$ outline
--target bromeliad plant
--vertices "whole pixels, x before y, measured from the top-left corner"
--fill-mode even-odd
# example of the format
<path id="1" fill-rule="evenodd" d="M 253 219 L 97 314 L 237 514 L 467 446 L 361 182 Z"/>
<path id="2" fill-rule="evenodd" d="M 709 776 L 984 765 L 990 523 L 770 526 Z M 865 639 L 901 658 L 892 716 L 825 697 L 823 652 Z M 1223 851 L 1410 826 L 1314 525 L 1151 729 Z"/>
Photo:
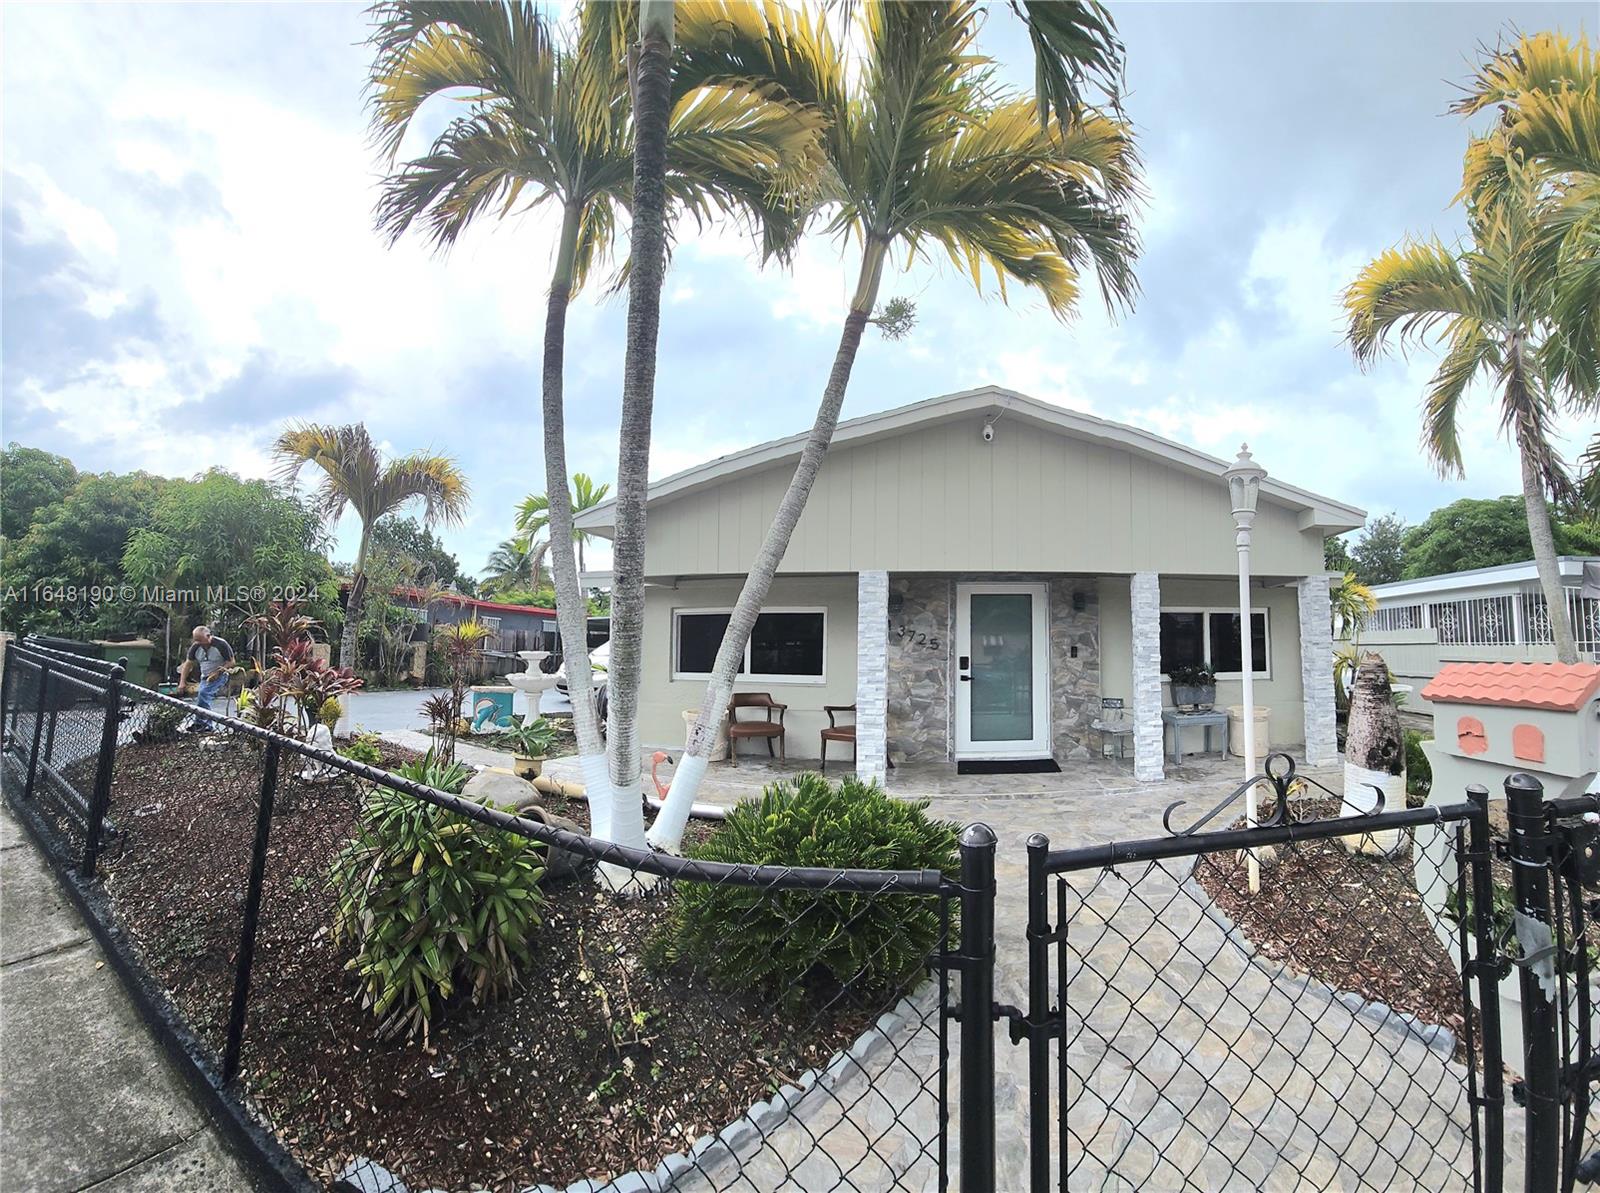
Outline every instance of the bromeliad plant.
<path id="1" fill-rule="evenodd" d="M 524 718 L 521 723 L 504 731 L 505 737 L 519 756 L 534 759 L 541 759 L 546 757 L 556 738 L 555 727 L 542 715 L 530 718 Z"/>
<path id="2" fill-rule="evenodd" d="M 658 962 L 686 961 L 729 989 L 756 988 L 794 1000 L 818 986 L 848 991 L 853 998 L 894 989 L 921 966 L 940 943 L 939 910 L 934 900 L 866 894 L 829 894 L 806 891 L 766 891 L 750 887 L 692 882 L 678 885 L 671 926 L 651 950 Z M 836 786 L 818 774 L 803 774 L 794 781 L 770 784 L 759 801 L 744 802 L 729 813 L 721 830 L 690 855 L 699 860 L 806 867 L 852 867 L 957 870 L 957 827 L 927 816 L 926 803 L 893 799 L 876 786 L 850 777 Z"/>
<path id="3" fill-rule="evenodd" d="M 363 987 L 363 1004 L 379 1021 L 379 1037 L 421 1036 L 426 1046 L 433 1017 L 461 989 L 479 1006 L 507 994 L 531 955 L 527 937 L 540 922 L 542 861 L 533 844 L 524 837 L 482 824 L 401 792 L 379 787 L 366 800 L 357 836 L 336 857 L 329 876 L 336 898 L 334 939 L 356 949 L 346 968 L 358 974 Z"/>
<path id="4" fill-rule="evenodd" d="M 430 747 L 422 758 L 409 761 L 396 768 L 394 773 L 408 780 L 451 794 L 459 794 L 474 774 L 473 768 Z"/>

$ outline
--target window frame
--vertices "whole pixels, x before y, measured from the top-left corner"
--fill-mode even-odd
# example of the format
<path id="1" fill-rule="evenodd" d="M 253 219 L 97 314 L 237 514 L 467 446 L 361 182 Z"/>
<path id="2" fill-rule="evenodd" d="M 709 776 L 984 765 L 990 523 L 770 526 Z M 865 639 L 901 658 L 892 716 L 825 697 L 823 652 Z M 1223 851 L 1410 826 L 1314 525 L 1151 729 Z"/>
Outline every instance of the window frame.
<path id="1" fill-rule="evenodd" d="M 790 675 L 754 673 L 751 669 L 751 641 L 745 643 L 744 671 L 735 675 L 734 683 L 758 682 L 776 685 L 821 686 L 827 682 L 829 661 L 828 638 L 829 609 L 825 606 L 784 606 L 762 606 L 758 618 L 765 614 L 817 614 L 821 616 L 822 673 L 818 675 Z M 673 681 L 708 681 L 712 673 L 682 671 L 678 670 L 681 620 L 683 616 L 706 615 L 731 615 L 733 607 L 686 607 L 672 609 L 671 633 L 670 676 Z"/>
<path id="2" fill-rule="evenodd" d="M 1208 660 L 1213 657 L 1211 641 L 1211 615 L 1216 614 L 1232 615 L 1238 612 L 1238 606 L 1202 606 L 1190 605 L 1174 606 L 1162 605 L 1158 611 L 1158 636 L 1160 616 L 1169 613 L 1196 613 L 1202 615 L 1202 641 L 1204 657 Z M 1255 681 L 1269 681 L 1273 678 L 1272 661 L 1273 636 L 1271 615 L 1269 607 L 1251 605 L 1251 616 L 1259 614 L 1263 617 L 1265 644 L 1265 669 L 1252 672 Z M 1217 680 L 1242 681 L 1244 672 L 1240 671 L 1214 672 Z M 1161 680 L 1170 684 L 1170 676 L 1164 670 L 1161 674 Z"/>

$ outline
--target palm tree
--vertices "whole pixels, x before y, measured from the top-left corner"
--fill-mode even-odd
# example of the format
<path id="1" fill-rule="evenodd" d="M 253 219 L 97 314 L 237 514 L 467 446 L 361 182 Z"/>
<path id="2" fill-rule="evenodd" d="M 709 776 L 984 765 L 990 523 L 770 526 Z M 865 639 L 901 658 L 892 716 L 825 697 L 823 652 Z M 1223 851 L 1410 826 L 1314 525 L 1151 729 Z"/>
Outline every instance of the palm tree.
<path id="1" fill-rule="evenodd" d="M 534 546 L 526 533 L 501 541 L 490 555 L 486 564 L 483 590 L 486 595 L 513 589 L 536 590 L 542 586 L 543 573 L 542 560 L 548 548 L 547 542 Z"/>
<path id="2" fill-rule="evenodd" d="M 998 91 L 974 48 L 976 7 L 964 0 L 906 5 L 869 0 L 856 11 L 860 60 L 851 64 L 823 22 L 787 10 L 772 18 L 782 27 L 770 33 L 735 3 L 724 7 L 726 30 L 717 56 L 686 54 L 684 70 L 719 79 L 729 64 L 818 109 L 828 121 L 823 141 L 828 155 L 815 210 L 828 230 L 861 245 L 857 282 L 817 414 L 788 487 L 737 600 L 665 806 L 649 833 L 652 844 L 676 849 L 751 632 L 831 442 L 861 339 L 874 314 L 884 270 L 897 249 L 911 259 L 939 247 L 980 287 L 985 266 L 994 272 L 1002 290 L 1010 280 L 1038 290 L 1054 314 L 1065 319 L 1079 302 L 1081 270 L 1092 269 L 1108 308 L 1130 304 L 1137 288 L 1132 269 L 1138 246 L 1129 211 L 1139 196 L 1138 166 L 1131 130 L 1115 117 L 1075 107 L 1044 127 L 1035 98 Z M 899 331 L 900 313 L 887 308 L 878 316 Z"/>
<path id="3" fill-rule="evenodd" d="M 636 6 L 593 2 L 580 9 L 576 52 L 560 44 L 531 3 L 513 1 L 488 3 L 386 3 L 376 8 L 373 127 L 393 161 L 417 112 L 435 96 L 458 96 L 470 104 L 421 156 L 388 178 L 378 212 L 379 225 L 396 238 L 420 219 L 440 248 L 448 248 L 475 218 L 553 203 L 562 213 L 546 311 L 542 377 L 542 417 L 551 558 L 578 744 L 596 835 L 606 835 L 609 812 L 600 802 L 608 784 L 587 652 L 585 611 L 576 564 L 564 437 L 563 366 L 567 306 L 608 250 L 621 212 L 630 211 L 630 346 L 623 428 L 637 430 L 643 374 L 637 348 L 655 329 L 634 328 L 647 308 L 657 310 L 666 210 L 690 212 L 699 221 L 730 212 L 748 221 L 762 237 L 764 255 L 788 243 L 784 195 L 807 179 L 815 148 L 817 119 L 797 104 L 774 101 L 738 84 L 661 91 L 671 46 L 672 4 L 653 0 L 643 6 L 650 41 L 629 78 L 626 23 L 639 18 Z M 642 188 L 635 172 L 634 132 L 641 123 L 652 146 Z M 619 540 L 632 541 L 632 531 L 619 516 Z"/>
<path id="4" fill-rule="evenodd" d="M 1401 243 L 1369 263 L 1346 291 L 1347 339 L 1359 363 L 1372 366 L 1394 339 L 1403 345 L 1437 343 L 1446 351 L 1424 398 L 1422 445 L 1443 476 L 1463 476 L 1458 415 L 1476 379 L 1490 380 L 1498 389 L 1500 424 L 1518 450 L 1525 507 L 1536 564 L 1559 661 L 1576 662 L 1576 649 L 1558 571 L 1547 494 L 1566 496 L 1571 484 L 1554 441 L 1557 414 L 1585 400 L 1570 371 L 1557 364 L 1553 277 L 1542 266 L 1541 244 L 1552 200 L 1539 175 L 1491 133 L 1488 146 L 1476 140 L 1468 154 L 1469 172 L 1489 154 L 1498 154 L 1500 178 L 1493 188 L 1474 187 L 1466 195 L 1469 241 L 1455 249 L 1436 239 Z"/>
<path id="5" fill-rule="evenodd" d="M 274 449 L 284 482 L 293 486 L 306 463 L 319 467 L 323 475 L 313 499 L 314 512 L 331 528 L 347 506 L 354 509 L 362 525 L 341 638 L 339 666 L 355 668 L 358 624 L 366 586 L 365 572 L 372 528 L 379 519 L 417 500 L 423 504 L 423 525 L 459 523 L 469 503 L 469 484 L 452 458 L 420 452 L 386 461 L 362 423 L 337 426 L 304 423 L 292 426 L 278 437 Z"/>
<path id="6" fill-rule="evenodd" d="M 1476 160 L 1469 158 L 1467 189 L 1494 188 L 1503 172 L 1499 164 L 1507 150 L 1540 174 L 1556 199 L 1544 207 L 1541 269 L 1553 275 L 1553 316 L 1561 337 L 1552 344 L 1553 363 L 1578 390 L 1592 392 L 1600 387 L 1600 204 L 1600 62 L 1585 36 L 1574 39 L 1558 33 L 1519 35 L 1486 57 L 1453 110 L 1466 116 L 1497 107 L 1500 118 L 1497 137 L 1476 143 Z"/>
<path id="7" fill-rule="evenodd" d="M 518 531 L 531 543 L 548 534 L 550 527 L 550 504 L 547 496 L 534 494 L 526 497 L 519 505 L 515 523 Z M 609 483 L 596 484 L 586 473 L 573 474 L 569 505 L 574 518 L 601 503 L 610 491 Z M 587 532 L 574 527 L 571 534 L 577 553 L 577 565 L 580 575 L 585 570 L 584 545 L 593 537 Z"/>

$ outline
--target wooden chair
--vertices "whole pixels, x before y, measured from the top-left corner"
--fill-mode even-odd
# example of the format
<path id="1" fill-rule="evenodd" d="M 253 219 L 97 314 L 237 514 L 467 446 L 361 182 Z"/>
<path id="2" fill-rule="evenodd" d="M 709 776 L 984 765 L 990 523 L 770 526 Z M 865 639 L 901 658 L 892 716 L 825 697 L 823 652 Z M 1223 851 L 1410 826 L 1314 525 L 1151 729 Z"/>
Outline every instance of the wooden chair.
<path id="1" fill-rule="evenodd" d="M 771 756 L 786 761 L 783 718 L 787 710 L 787 705 L 773 701 L 769 693 L 761 692 L 734 693 L 729 707 L 727 733 L 729 744 L 729 759 L 732 764 L 737 765 L 737 749 L 740 739 L 765 738 Z M 738 710 L 742 708 L 755 708 L 764 710 L 765 720 L 738 721 Z M 774 711 L 779 715 L 776 721 L 771 718 Z"/>
<path id="2" fill-rule="evenodd" d="M 820 770 L 826 771 L 826 749 L 829 741 L 848 742 L 852 749 L 852 762 L 855 758 L 856 728 L 855 724 L 843 725 L 837 724 L 837 714 L 848 713 L 854 715 L 857 707 L 853 704 L 846 706 L 823 706 L 829 721 L 829 726 L 821 731 Z"/>

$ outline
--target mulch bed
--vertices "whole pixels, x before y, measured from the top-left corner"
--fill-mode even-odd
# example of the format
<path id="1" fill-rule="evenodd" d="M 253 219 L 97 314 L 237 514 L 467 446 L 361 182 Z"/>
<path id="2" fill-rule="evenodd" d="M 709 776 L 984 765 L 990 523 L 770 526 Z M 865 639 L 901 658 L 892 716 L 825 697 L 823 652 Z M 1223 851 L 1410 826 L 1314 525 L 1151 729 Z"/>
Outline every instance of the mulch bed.
<path id="1" fill-rule="evenodd" d="M 1452 1030 L 1460 1040 L 1464 1022 L 1459 973 L 1437 938 L 1416 889 L 1409 841 L 1399 855 L 1386 859 L 1355 854 L 1334 838 L 1280 847 L 1277 862 L 1262 866 L 1260 892 L 1249 895 L 1245 867 L 1232 853 L 1207 855 L 1198 860 L 1194 877 L 1264 956 L 1290 965 L 1333 986 Z M 1306 800 L 1293 805 L 1297 819 L 1324 819 L 1340 815 L 1339 800 Z"/>
<path id="2" fill-rule="evenodd" d="M 715 991 L 695 973 L 646 965 L 641 955 L 668 918 L 670 890 L 624 901 L 600 894 L 587 879 L 548 886 L 532 965 L 509 1000 L 478 1009 L 462 1000 L 436 1016 L 430 1042 L 381 1041 L 331 933 L 334 899 L 324 879 L 335 853 L 353 834 L 363 793 L 355 782 L 301 783 L 286 755 L 272 829 L 243 1059 L 248 1091 L 283 1141 L 309 1170 L 329 1180 L 352 1156 L 366 1155 L 401 1176 L 412 1187 L 512 1189 L 653 1168 L 665 1156 L 741 1117 L 751 1105 L 855 1039 L 883 1007 L 840 1008 L 804 1025 L 758 993 Z M 118 752 L 113 803 L 121 834 L 105 865 L 115 913 L 189 1022 L 219 1053 L 225 1032 L 254 823 L 261 754 L 244 741 L 213 749 L 186 738 L 173 743 L 128 745 Z M 586 803 L 550 798 L 548 808 L 587 826 Z M 714 830 L 693 821 L 689 845 Z"/>

